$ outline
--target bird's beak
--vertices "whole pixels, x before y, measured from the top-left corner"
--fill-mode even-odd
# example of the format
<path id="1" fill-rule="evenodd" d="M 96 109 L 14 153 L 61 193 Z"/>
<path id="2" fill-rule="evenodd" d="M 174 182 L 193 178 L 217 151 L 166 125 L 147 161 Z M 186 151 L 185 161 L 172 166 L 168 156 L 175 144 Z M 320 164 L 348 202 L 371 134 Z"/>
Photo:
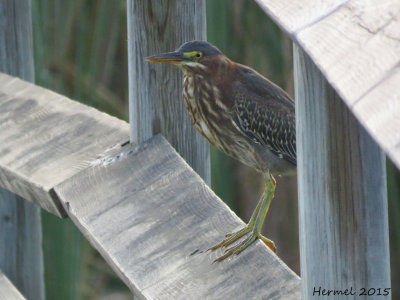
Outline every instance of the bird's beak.
<path id="1" fill-rule="evenodd" d="M 188 58 L 178 51 L 173 52 L 165 53 L 150 56 L 145 59 L 149 62 L 153 62 L 168 63 L 179 64 L 184 61 L 188 60 Z"/>

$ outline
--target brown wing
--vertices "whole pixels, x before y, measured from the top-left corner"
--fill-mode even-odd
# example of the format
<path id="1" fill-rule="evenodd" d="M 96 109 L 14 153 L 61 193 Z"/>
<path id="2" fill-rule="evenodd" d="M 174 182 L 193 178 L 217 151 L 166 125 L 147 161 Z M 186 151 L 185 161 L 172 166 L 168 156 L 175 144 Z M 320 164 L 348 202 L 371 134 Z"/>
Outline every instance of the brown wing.
<path id="1" fill-rule="evenodd" d="M 263 145 L 278 156 L 296 165 L 296 142 L 295 119 L 295 112 L 294 103 L 288 95 L 284 91 L 274 84 L 251 69 L 240 65 L 238 68 L 237 78 L 233 87 L 233 92 L 232 96 L 234 101 L 233 114 L 233 119 L 236 125 L 245 135 L 256 143 Z"/>

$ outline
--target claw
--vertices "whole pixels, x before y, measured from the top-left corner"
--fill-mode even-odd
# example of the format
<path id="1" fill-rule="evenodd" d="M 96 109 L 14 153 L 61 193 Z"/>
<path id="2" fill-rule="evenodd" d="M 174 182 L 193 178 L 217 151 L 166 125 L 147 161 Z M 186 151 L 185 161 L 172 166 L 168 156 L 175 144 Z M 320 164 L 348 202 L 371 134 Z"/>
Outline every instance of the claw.
<path id="1" fill-rule="evenodd" d="M 277 253 L 277 250 L 274 242 L 271 240 L 261 235 L 258 238 L 263 241 L 266 245 L 268 247 L 275 253 Z"/>

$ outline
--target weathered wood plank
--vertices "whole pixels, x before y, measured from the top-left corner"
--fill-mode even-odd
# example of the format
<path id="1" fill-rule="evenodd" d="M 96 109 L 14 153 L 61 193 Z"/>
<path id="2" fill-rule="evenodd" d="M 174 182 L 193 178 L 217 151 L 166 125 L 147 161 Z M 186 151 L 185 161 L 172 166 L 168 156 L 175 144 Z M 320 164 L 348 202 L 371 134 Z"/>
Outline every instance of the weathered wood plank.
<path id="1" fill-rule="evenodd" d="M 40 208 L 28 202 L 21 197 L 0 187 L 0 268 L 19 290 L 29 299 L 44 300 L 44 274 L 42 245 L 41 214 Z M 27 81 L 34 82 L 33 43 L 30 0 L 18 0 L 12 1 L 0 0 L 0 71 L 11 75 L 20 77 Z"/>
<path id="2" fill-rule="evenodd" d="M 400 108 L 399 104 L 400 84 L 393 84 L 393 79 L 400 70 L 400 17 L 400 2 L 395 0 L 384 0 L 364 1 L 360 0 L 334 1 L 321 1 L 311 0 L 299 2 L 288 0 L 256 0 L 260 5 L 309 55 L 329 82 L 372 136 L 400 169 L 400 153 L 398 149 L 400 142 L 398 126 L 394 126 L 400 118 Z M 363 101 L 367 101 L 365 106 L 378 108 L 372 114 L 370 110 L 360 108 Z M 383 133 L 379 125 L 383 123 L 388 125 Z"/>
<path id="3" fill-rule="evenodd" d="M 25 300 L 25 298 L 15 287 L 1 271 L 0 272 L 0 300 Z"/>
<path id="4" fill-rule="evenodd" d="M 400 38 L 400 33 L 390 29 L 394 27 L 400 28 L 400 20 L 395 19 L 400 13 L 400 3 L 386 0 L 375 1 L 374 5 L 366 1 L 352 0 L 316 24 L 306 28 L 297 33 L 297 38 L 300 44 L 318 66 L 320 66 L 329 81 L 346 101 L 350 107 L 361 97 L 372 89 L 389 75 L 400 62 Z"/>
<path id="5" fill-rule="evenodd" d="M 127 0 L 129 72 L 129 85 L 131 140 L 136 143 L 140 143 L 159 133 L 163 134 L 172 145 L 205 181 L 210 184 L 210 152 L 208 142 L 198 134 L 189 120 L 182 98 L 182 75 L 179 69 L 163 64 L 151 64 L 145 61 L 145 57 L 158 53 L 172 51 L 185 42 L 192 40 L 206 40 L 205 0 L 156 1 L 140 0 Z"/>
<path id="6" fill-rule="evenodd" d="M 41 219 L 40 208 L 11 192 L 2 188 L 0 202 L 0 266 L 2 270 L 23 295 L 30 299 L 44 300 L 44 270 L 43 261 L 42 242 Z"/>
<path id="7" fill-rule="evenodd" d="M 384 288 L 390 288 L 390 271 L 385 158 L 381 150 L 326 81 L 311 60 L 300 48 L 295 46 L 294 54 L 298 160 L 299 214 L 302 290 L 303 299 L 322 299 L 328 297 L 321 294 L 323 289 L 344 291 L 351 288 L 355 294 L 346 296 L 346 299 L 371 299 L 369 295 L 360 296 L 361 288 L 380 288 L 383 294 Z M 328 299 L 343 299 L 343 295 L 331 295 Z M 377 296 L 383 299 L 390 299 L 390 293 L 386 296 Z"/>
<path id="8" fill-rule="evenodd" d="M 59 216 L 66 216 L 57 199 L 53 197 L 52 190 L 54 186 L 89 166 L 91 162 L 115 146 L 129 140 L 129 129 L 127 123 L 100 112 L 92 108 L 70 100 L 63 96 L 13 77 L 0 73 L 0 185 L 30 201 L 34 202 L 50 212 Z"/>
<path id="9" fill-rule="evenodd" d="M 316 23 L 322 19 L 328 16 L 335 11 L 341 6 L 350 1 L 348 0 L 336 0 L 320 1 L 312 0 L 294 1 L 286 0 L 282 1 L 276 0 L 255 0 L 266 13 L 280 26 L 291 35 L 299 31 L 304 28 Z"/>
<path id="10" fill-rule="evenodd" d="M 14 1 L 0 0 L 0 7 L 0 72 L 5 72 L 14 76 L 18 76 L 25 80 L 33 82 L 34 80 L 33 41 L 32 32 L 31 9 L 30 0 L 18 0 Z"/>
<path id="11" fill-rule="evenodd" d="M 390 157 L 400 157 L 400 93 L 395 93 L 400 84 L 400 68 L 397 68 L 386 80 L 382 82 L 380 88 L 373 90 L 354 104 L 353 109 L 354 113 L 365 127 L 370 128 L 371 135 L 375 137 L 378 143 Z M 362 116 L 368 116 L 368 119 L 363 119 Z M 379 104 L 377 106 L 377 100 L 379 100 Z"/>
<path id="12" fill-rule="evenodd" d="M 127 146 L 115 150 L 110 156 L 99 160 L 92 167 L 82 171 L 70 179 L 55 187 L 55 192 L 61 200 L 68 214 L 92 244 L 104 257 L 135 294 L 144 299 L 300 299 L 300 279 L 262 243 L 257 241 L 241 254 L 221 263 L 212 263 L 221 253 L 202 252 L 222 239 L 224 234 L 238 228 L 244 224 L 222 201 L 218 199 L 201 179 L 161 136 L 157 136 L 139 146 Z"/>

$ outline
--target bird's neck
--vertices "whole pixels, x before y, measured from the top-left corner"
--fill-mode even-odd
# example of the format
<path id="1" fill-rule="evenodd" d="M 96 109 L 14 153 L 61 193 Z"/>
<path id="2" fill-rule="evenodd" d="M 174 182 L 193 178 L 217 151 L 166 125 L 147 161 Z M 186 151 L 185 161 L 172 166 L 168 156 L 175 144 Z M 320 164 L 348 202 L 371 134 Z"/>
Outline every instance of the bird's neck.
<path id="1" fill-rule="evenodd" d="M 218 89 L 221 95 L 220 97 L 224 104 L 229 107 L 233 105 L 232 96 L 232 85 L 235 81 L 236 75 L 236 70 L 237 64 L 228 59 L 227 57 L 223 56 L 218 61 L 218 63 L 214 64 L 214 70 L 210 73 L 214 74 L 209 78 Z"/>
<path id="2" fill-rule="evenodd" d="M 184 81 L 189 83 L 193 83 L 199 80 L 204 84 L 206 84 L 208 89 L 212 89 L 214 93 L 218 94 L 218 98 L 227 106 L 229 107 L 233 104 L 231 96 L 232 88 L 232 84 L 235 79 L 237 64 L 231 61 L 225 56 L 221 55 L 221 56 L 210 57 L 205 63 L 205 67 L 200 69 L 196 69 L 188 68 L 182 69 L 184 73 Z M 188 94 L 192 96 L 192 100 L 196 97 L 190 88 Z"/>

